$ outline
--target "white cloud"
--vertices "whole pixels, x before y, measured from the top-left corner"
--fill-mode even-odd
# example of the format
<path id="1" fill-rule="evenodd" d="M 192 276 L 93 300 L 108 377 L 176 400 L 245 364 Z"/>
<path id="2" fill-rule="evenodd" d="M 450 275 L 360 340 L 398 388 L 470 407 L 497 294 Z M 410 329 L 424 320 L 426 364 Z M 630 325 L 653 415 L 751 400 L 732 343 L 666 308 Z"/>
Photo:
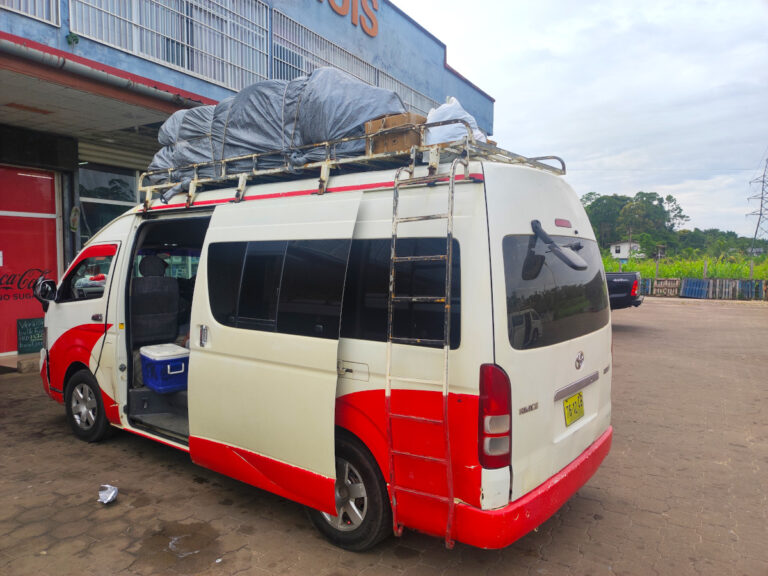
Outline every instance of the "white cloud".
<path id="1" fill-rule="evenodd" d="M 764 29 L 768 14 L 767 0 L 744 0 L 737 5 L 721 0 L 627 2 L 620 0 L 586 0 L 576 3 L 548 0 L 533 3 L 516 0 L 481 0 L 469 6 L 463 0 L 396 0 L 397 4 L 447 45 L 449 63 L 496 99 L 494 137 L 506 148 L 529 155 L 557 154 L 565 158 L 569 168 L 568 180 L 580 194 L 593 190 L 603 194 L 633 194 L 640 190 L 672 193 L 691 217 L 690 227 L 729 229 L 750 236 L 755 223 L 744 215 L 755 209 L 746 200 L 755 191 L 747 185 L 768 149 L 768 37 Z"/>

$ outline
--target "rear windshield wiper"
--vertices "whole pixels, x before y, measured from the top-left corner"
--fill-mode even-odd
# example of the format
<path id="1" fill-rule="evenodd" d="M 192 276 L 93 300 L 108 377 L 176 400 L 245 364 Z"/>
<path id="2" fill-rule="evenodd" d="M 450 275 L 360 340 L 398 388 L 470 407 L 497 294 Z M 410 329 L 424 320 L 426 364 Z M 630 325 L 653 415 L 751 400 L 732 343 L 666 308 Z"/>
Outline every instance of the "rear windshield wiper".
<path id="1" fill-rule="evenodd" d="M 579 241 L 563 246 L 558 245 L 544 230 L 539 220 L 531 220 L 531 227 L 535 236 L 542 240 L 546 246 L 548 246 L 553 254 L 571 268 L 578 271 L 586 270 L 588 266 L 586 261 L 574 251 L 583 248 Z"/>

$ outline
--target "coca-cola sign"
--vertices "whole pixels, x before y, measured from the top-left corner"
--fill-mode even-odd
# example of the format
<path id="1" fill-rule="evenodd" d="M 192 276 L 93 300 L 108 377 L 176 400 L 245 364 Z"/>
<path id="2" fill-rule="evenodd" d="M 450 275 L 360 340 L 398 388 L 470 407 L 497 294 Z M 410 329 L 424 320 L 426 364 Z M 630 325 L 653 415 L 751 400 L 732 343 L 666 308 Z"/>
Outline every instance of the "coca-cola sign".
<path id="1" fill-rule="evenodd" d="M 38 277 L 47 275 L 50 271 L 46 269 L 36 268 L 29 268 L 22 272 L 0 272 L 0 300 L 15 300 L 32 298 L 32 290 Z"/>

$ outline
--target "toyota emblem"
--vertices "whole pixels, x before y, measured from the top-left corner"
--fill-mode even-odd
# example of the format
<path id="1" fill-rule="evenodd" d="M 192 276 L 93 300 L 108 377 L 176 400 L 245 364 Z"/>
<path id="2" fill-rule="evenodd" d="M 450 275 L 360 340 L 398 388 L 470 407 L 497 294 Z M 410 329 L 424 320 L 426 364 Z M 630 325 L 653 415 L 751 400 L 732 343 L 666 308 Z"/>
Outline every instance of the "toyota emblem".
<path id="1" fill-rule="evenodd" d="M 584 356 L 583 352 L 580 351 L 577 356 L 575 361 L 575 365 L 576 369 L 580 369 L 581 368 L 584 361 Z"/>

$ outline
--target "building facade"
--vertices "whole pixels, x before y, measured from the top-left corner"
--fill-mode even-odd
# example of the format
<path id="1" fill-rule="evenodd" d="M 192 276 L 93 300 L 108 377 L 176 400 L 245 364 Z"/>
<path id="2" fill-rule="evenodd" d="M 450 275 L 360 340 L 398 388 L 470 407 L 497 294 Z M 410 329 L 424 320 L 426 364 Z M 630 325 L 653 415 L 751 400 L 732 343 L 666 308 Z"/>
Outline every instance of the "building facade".
<path id="1" fill-rule="evenodd" d="M 494 100 L 447 64 L 445 45 L 388 0 L 0 0 L 0 356 L 34 349 L 43 310 L 31 295 L 31 286 L 41 273 L 57 280 L 84 242 L 104 225 L 137 202 L 137 180 L 157 149 L 157 130 L 164 120 L 177 109 L 218 102 L 257 80 L 291 79 L 325 65 L 339 68 L 368 83 L 396 91 L 410 110 L 424 114 L 449 96 L 455 96 L 477 120 L 480 129 L 492 134 Z"/>
<path id="2" fill-rule="evenodd" d="M 640 253 L 640 244 L 633 242 L 625 241 L 611 244 L 609 249 L 612 257 L 626 263 L 631 256 L 635 258 L 645 258 L 644 254 Z"/>

